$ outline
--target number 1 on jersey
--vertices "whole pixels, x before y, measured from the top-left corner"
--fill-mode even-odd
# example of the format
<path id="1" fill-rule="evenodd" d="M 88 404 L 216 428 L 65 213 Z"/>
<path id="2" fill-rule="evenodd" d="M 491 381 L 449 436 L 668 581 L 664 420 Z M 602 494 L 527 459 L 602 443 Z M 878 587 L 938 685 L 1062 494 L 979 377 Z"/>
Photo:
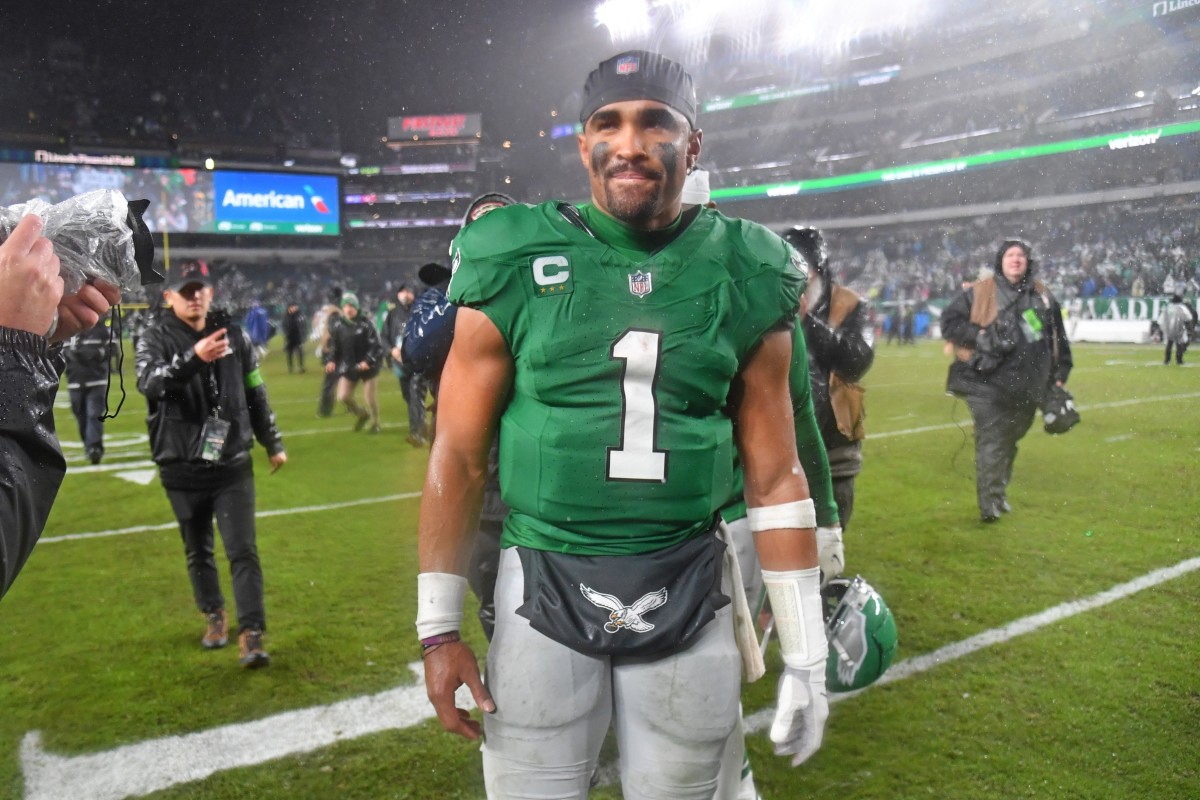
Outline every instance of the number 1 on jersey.
<path id="1" fill-rule="evenodd" d="M 654 392 L 657 380 L 662 333 L 630 328 L 614 343 L 609 358 L 625 361 L 621 386 L 623 396 L 620 447 L 607 449 L 607 478 L 612 480 L 664 482 L 666 478 L 667 451 L 655 450 L 657 426 L 657 406 Z"/>

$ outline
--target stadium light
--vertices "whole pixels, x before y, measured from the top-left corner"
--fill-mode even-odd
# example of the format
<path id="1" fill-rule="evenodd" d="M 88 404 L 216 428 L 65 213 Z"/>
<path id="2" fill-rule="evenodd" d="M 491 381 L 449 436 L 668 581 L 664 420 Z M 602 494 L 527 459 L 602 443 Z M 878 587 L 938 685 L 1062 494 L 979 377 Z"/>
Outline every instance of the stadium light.
<path id="1" fill-rule="evenodd" d="M 594 14 L 596 27 L 606 27 L 614 44 L 640 39 L 649 35 L 652 31 L 651 10 L 646 0 L 605 0 L 596 7 Z"/>
<path id="2" fill-rule="evenodd" d="M 213 158 L 210 157 L 205 159 L 204 165 L 207 170 L 213 170 L 215 167 L 215 162 Z"/>
<path id="3" fill-rule="evenodd" d="M 604 0 L 594 7 L 595 26 L 607 28 L 613 44 L 656 43 L 670 36 L 700 44 L 714 35 L 721 34 L 785 55 L 805 51 L 825 53 L 843 50 L 857 38 L 911 28 L 924 22 L 929 12 L 930 0 L 857 0 L 853 3 L 831 3 L 826 0 L 739 0 L 735 4 L 724 0 Z"/>

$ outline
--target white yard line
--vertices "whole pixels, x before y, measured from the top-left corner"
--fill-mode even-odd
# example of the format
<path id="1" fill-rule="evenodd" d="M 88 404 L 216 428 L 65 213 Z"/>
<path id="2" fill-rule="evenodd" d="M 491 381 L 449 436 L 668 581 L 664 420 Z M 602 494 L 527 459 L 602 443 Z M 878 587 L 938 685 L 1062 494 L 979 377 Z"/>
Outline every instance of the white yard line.
<path id="1" fill-rule="evenodd" d="M 1139 398 L 1077 406 L 1080 412 L 1138 405 L 1146 403 L 1182 400 L 1200 398 L 1200 392 Z M 878 432 L 872 432 L 868 434 L 867 440 L 895 437 L 942 430 L 973 427 L 973 424 L 969 416 L 960 422 L 942 424 L 894 431 Z"/>
<path id="2" fill-rule="evenodd" d="M 26 787 L 25 800 L 122 800 L 205 778 L 220 771 L 253 765 L 314 750 L 378 732 L 414 726 L 432 718 L 432 709 L 426 698 L 420 663 L 410 664 L 418 679 L 414 684 L 368 696 L 283 713 L 252 722 L 232 724 L 209 730 L 152 740 L 82 756 L 57 756 L 42 749 L 39 731 L 27 732 L 20 746 L 20 759 Z M 1200 569 L 1200 557 L 1152 572 L 1087 598 L 1068 602 L 892 666 L 871 688 L 892 683 L 1102 606 Z M 774 711 L 767 708 L 746 718 L 746 730 L 759 733 L 770 725 Z M 461 687 L 456 701 L 461 708 L 474 707 L 469 694 Z M 830 696 L 831 703 L 847 700 L 866 690 Z"/>
<path id="3" fill-rule="evenodd" d="M 311 751 L 378 732 L 417 726 L 431 716 L 420 661 L 409 665 L 417 677 L 412 685 L 336 703 L 283 713 L 252 722 L 233 724 L 204 731 L 142 742 L 99 753 L 73 757 L 57 756 L 42 749 L 40 732 L 31 731 L 24 738 L 19 749 L 27 800 L 116 800 L 148 794 L 225 771 Z M 470 692 L 459 692 L 458 705 L 471 707 Z"/>
<path id="4" fill-rule="evenodd" d="M 153 462 L 147 459 L 133 461 L 104 463 L 96 465 L 69 466 L 65 475 L 69 476 L 153 467 Z M 349 427 L 330 428 L 325 428 L 290 431 L 286 430 L 282 432 L 285 444 L 291 438 L 327 434 L 344 434 L 352 431 Z M 407 430 L 409 426 L 405 423 L 382 423 L 381 427 L 386 430 L 397 429 Z M 67 449 L 82 449 L 82 443 L 70 440 L 60 440 L 61 446 Z M 143 436 L 141 441 L 148 442 L 148 437 Z M 126 442 L 121 446 L 129 446 Z"/>
<path id="5" fill-rule="evenodd" d="M 831 704 L 849 699 L 868 689 L 893 683 L 967 656 L 985 648 L 1005 643 L 1019 636 L 1033 632 L 1071 617 L 1106 605 L 1200 569 L 1200 558 L 1191 558 L 1170 567 L 1160 569 L 1087 598 L 1066 602 L 1035 614 L 1015 620 L 999 628 L 994 628 L 926 654 L 907 659 L 893 666 L 874 684 L 866 689 L 828 696 Z M 772 722 L 774 709 L 764 709 L 746 718 L 746 729 L 755 732 L 765 730 Z"/>
<path id="6" fill-rule="evenodd" d="M 258 511 L 254 515 L 258 519 L 302 513 L 320 512 L 401 500 L 413 499 L 421 496 L 421 492 L 410 492 L 327 504 Z M 39 540 L 38 545 L 50 544 L 67 541 L 101 538 L 152 531 L 176 529 L 179 522 L 166 523 L 135 526 L 118 529 L 43 537 Z"/>

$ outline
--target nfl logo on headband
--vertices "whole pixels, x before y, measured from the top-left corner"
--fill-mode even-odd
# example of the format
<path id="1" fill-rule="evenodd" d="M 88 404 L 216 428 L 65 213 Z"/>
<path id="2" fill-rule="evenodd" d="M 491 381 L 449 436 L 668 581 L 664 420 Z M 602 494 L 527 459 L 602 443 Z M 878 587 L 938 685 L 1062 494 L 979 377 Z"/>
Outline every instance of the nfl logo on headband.
<path id="1" fill-rule="evenodd" d="M 637 56 L 628 56 L 618 60 L 615 69 L 617 74 L 626 75 L 633 74 L 637 72 L 639 68 L 639 60 Z"/>

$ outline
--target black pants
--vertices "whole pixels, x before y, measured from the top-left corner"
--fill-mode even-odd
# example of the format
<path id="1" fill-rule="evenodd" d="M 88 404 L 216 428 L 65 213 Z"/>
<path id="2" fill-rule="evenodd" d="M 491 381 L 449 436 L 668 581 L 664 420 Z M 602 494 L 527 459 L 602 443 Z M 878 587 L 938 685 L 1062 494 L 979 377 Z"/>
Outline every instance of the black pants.
<path id="1" fill-rule="evenodd" d="M 289 374 L 293 371 L 293 358 L 297 359 L 297 365 L 300 371 L 304 372 L 304 357 L 303 344 L 289 344 L 286 345 L 286 355 Z"/>
<path id="2" fill-rule="evenodd" d="M 328 417 L 332 415 L 335 402 L 337 385 L 340 377 L 337 371 L 324 374 L 317 414 L 322 417 Z"/>
<path id="3" fill-rule="evenodd" d="M 1188 342 L 1176 342 L 1171 339 L 1167 339 L 1164 358 L 1164 364 L 1169 364 L 1171 360 L 1172 350 L 1173 344 L 1175 347 L 1175 359 L 1177 364 L 1183 364 L 1183 355 L 1188 346 Z"/>
<path id="4" fill-rule="evenodd" d="M 167 489 L 167 494 L 179 523 L 191 583 L 197 608 L 205 614 L 225 606 L 220 587 L 214 553 L 214 537 L 213 522 L 215 516 L 230 566 L 232 588 L 237 608 L 238 631 L 249 629 L 265 630 L 265 615 L 263 597 L 263 578 L 256 545 L 255 512 L 255 491 L 252 471 L 243 477 L 213 489 Z"/>
<path id="5" fill-rule="evenodd" d="M 855 475 L 840 477 L 835 477 L 831 479 L 834 499 L 838 506 L 839 518 L 839 523 L 842 528 L 846 529 L 853 513 L 855 484 Z"/>
<path id="6" fill-rule="evenodd" d="M 1033 401 L 968 396 L 967 403 L 974 421 L 976 465 L 977 499 L 981 517 L 998 517 L 1003 504 L 1007 502 L 1006 493 L 1018 448 L 1017 443 L 1030 429 L 1038 407 Z"/>
<path id="7" fill-rule="evenodd" d="M 500 552 L 500 542 L 503 530 L 503 521 L 495 520 L 480 520 L 472 556 L 468 569 L 468 580 L 470 587 L 479 601 L 478 617 L 486 637 L 490 643 L 494 632 L 495 622 L 495 590 Z"/>
<path id="8" fill-rule="evenodd" d="M 86 452 L 90 454 L 94 451 L 103 452 L 103 432 L 104 424 L 101 418 L 105 411 L 105 400 L 106 386 L 86 386 L 69 390 L 72 411 L 77 421 L 81 439 Z"/>

